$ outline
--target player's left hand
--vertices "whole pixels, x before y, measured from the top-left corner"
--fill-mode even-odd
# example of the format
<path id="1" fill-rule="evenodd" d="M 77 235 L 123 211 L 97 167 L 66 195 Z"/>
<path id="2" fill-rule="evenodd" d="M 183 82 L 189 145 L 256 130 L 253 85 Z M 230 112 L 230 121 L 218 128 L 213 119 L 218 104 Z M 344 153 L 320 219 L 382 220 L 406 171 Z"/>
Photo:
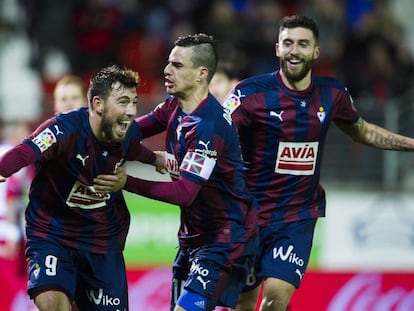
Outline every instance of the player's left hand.
<path id="1" fill-rule="evenodd" d="M 127 180 L 127 176 L 125 170 L 125 168 L 121 167 L 119 167 L 115 170 L 113 175 L 99 175 L 95 178 L 94 179 L 94 189 L 98 192 L 102 192 L 106 193 L 115 192 L 121 190 L 125 185 Z"/>
<path id="2" fill-rule="evenodd" d="M 169 171 L 167 169 L 166 160 L 165 151 L 154 151 L 154 152 L 156 156 L 156 160 L 154 164 L 155 168 L 158 173 L 165 174 Z"/>

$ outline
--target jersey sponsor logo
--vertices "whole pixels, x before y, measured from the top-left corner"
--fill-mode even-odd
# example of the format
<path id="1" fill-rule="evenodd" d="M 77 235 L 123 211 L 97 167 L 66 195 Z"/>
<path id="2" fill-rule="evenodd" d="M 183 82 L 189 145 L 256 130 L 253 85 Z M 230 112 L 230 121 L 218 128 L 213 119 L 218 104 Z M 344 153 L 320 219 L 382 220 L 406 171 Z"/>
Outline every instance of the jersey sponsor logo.
<path id="1" fill-rule="evenodd" d="M 39 149 L 42 153 L 48 149 L 55 143 L 57 142 L 57 140 L 55 134 L 48 128 L 46 128 L 40 133 L 35 137 L 31 140 Z"/>
<path id="2" fill-rule="evenodd" d="M 280 142 L 278 150 L 275 168 L 275 172 L 280 174 L 303 175 L 313 175 L 315 169 L 317 157 L 318 147 L 319 142 Z"/>
<path id="3" fill-rule="evenodd" d="M 86 292 L 88 299 L 96 305 L 109 306 L 119 306 L 121 303 L 121 299 L 117 297 L 112 297 L 106 294 L 104 294 L 104 292 L 102 288 L 100 288 L 95 294 L 95 290 L 91 289 L 87 290 Z"/>
<path id="4" fill-rule="evenodd" d="M 169 173 L 173 179 L 177 179 L 179 176 L 179 167 L 178 162 L 173 154 L 166 152 L 165 151 L 166 166 Z"/>
<path id="5" fill-rule="evenodd" d="M 280 258 L 280 260 L 289 262 L 298 266 L 303 267 L 304 265 L 304 260 L 298 256 L 295 252 L 293 252 L 294 247 L 293 245 L 289 245 L 287 249 L 285 250 L 283 246 L 281 246 L 278 248 L 273 248 L 273 258 L 275 259 Z"/>
<path id="6" fill-rule="evenodd" d="M 217 157 L 217 151 L 215 150 L 209 150 L 208 146 L 211 142 L 212 141 L 208 141 L 206 142 L 202 140 L 199 140 L 198 143 L 199 146 L 200 144 L 202 148 L 197 148 L 196 147 L 195 152 L 203 155 L 208 157 L 216 159 Z"/>
<path id="7" fill-rule="evenodd" d="M 80 208 L 85 209 L 93 209 L 102 207 L 106 206 L 106 201 L 110 198 L 110 194 L 97 192 L 95 191 L 93 186 L 89 186 L 85 185 L 78 181 L 77 180 L 71 190 L 66 202 L 68 206 Z"/>
<path id="8" fill-rule="evenodd" d="M 208 180 L 215 166 L 216 162 L 215 160 L 203 154 L 196 152 L 189 151 L 186 154 L 180 166 L 180 170 L 193 174 L 206 180 Z"/>
<path id="9" fill-rule="evenodd" d="M 236 89 L 233 93 L 229 94 L 229 95 L 224 101 L 222 105 L 222 106 L 230 112 L 230 115 L 235 110 L 241 105 L 241 98 L 245 97 L 246 96 L 240 93 L 242 92 L 238 89 Z"/>

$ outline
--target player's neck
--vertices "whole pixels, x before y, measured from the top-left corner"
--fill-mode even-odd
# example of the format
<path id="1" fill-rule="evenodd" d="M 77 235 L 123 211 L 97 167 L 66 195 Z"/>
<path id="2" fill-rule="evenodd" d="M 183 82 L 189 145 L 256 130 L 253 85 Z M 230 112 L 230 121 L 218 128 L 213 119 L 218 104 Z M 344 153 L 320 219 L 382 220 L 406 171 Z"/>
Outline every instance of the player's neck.
<path id="1" fill-rule="evenodd" d="M 208 88 L 198 88 L 198 89 L 192 92 L 186 96 L 181 96 L 179 97 L 180 105 L 183 111 L 184 112 L 188 114 L 193 112 L 199 105 L 202 101 L 206 99 L 208 95 Z"/>
<path id="2" fill-rule="evenodd" d="M 280 74 L 281 78 L 286 87 L 292 90 L 297 91 L 303 91 L 307 89 L 308 89 L 311 84 L 311 71 L 308 72 L 308 73 L 302 80 L 298 81 L 293 81 L 287 78 L 282 70 L 281 69 Z"/>

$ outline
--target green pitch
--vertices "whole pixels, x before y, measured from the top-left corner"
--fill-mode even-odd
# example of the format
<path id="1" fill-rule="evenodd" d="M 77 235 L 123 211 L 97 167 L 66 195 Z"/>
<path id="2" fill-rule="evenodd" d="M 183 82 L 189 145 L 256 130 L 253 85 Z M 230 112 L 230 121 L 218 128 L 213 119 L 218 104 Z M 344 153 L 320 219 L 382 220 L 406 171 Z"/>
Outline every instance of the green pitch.
<path id="1" fill-rule="evenodd" d="M 153 200 L 140 196 L 126 192 L 124 192 L 126 201 L 131 214 L 131 223 L 124 254 L 127 266 L 138 266 L 143 267 L 160 266 L 171 266 L 173 262 L 177 249 L 178 245 L 176 236 L 179 224 L 179 209 L 177 206 Z M 308 268 L 318 268 L 318 253 L 320 246 L 318 238 L 323 228 L 323 221 L 319 220 L 316 229 L 314 243 Z"/>
<path id="2" fill-rule="evenodd" d="M 140 196 L 126 192 L 124 192 L 126 202 L 131 214 L 131 223 L 124 254 L 127 266 L 148 266 L 171 265 L 175 256 L 177 249 L 177 239 L 176 235 L 179 224 L 179 208 L 173 205 L 153 200 Z"/>

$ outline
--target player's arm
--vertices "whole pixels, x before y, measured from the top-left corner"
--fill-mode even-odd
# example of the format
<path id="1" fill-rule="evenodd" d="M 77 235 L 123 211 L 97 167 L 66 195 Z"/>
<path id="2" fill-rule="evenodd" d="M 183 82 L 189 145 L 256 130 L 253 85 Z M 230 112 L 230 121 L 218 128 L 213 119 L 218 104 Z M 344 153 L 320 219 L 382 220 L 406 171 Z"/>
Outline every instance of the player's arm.
<path id="1" fill-rule="evenodd" d="M 352 138 L 356 142 L 357 142 L 380 149 L 390 150 L 407 151 L 414 151 L 414 139 L 412 138 L 401 135 L 394 133 L 374 124 L 370 123 L 366 121 L 360 117 L 357 121 L 353 123 L 349 123 L 340 121 L 335 122 L 336 126 Z"/>
<path id="2" fill-rule="evenodd" d="M 122 189 L 134 193 L 153 199 L 158 200 L 177 205 L 184 206 L 189 206 L 195 199 L 202 186 L 201 185 L 181 177 L 177 181 L 167 182 L 159 182 L 146 180 L 127 175 L 124 168 L 119 168 L 114 175 L 99 175 L 94 180 L 94 187 L 97 192 L 114 192 Z"/>
<path id="3" fill-rule="evenodd" d="M 5 177 L 9 177 L 10 176 L 24 167 L 36 162 L 37 158 L 35 151 L 26 144 L 22 143 L 17 145 L 8 151 L 1 157 L 0 162 L 0 177 L 1 175 L 0 182 L 4 181 Z"/>

